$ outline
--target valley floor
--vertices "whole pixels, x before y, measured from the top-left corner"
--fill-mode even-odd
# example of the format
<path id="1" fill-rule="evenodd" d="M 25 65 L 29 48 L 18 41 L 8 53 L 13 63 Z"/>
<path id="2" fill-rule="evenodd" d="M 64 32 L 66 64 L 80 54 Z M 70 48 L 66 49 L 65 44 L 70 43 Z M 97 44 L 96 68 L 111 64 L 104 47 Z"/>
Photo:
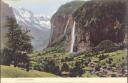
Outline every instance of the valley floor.
<path id="1" fill-rule="evenodd" d="M 1 65 L 1 77 L 4 78 L 13 78 L 26 77 L 30 77 L 28 78 L 33 77 L 58 77 L 56 75 L 44 72 L 42 72 L 34 70 L 30 70 L 30 72 L 27 72 L 23 69 L 17 67 L 9 66 L 5 66 Z"/>
<path id="2" fill-rule="evenodd" d="M 72 74 L 76 74 L 76 75 L 76 76 L 72 76 L 74 77 L 124 77 L 128 75 L 127 64 L 127 50 L 125 49 L 116 51 L 113 52 L 105 53 L 91 54 L 84 53 L 77 55 L 72 55 L 68 53 L 52 51 L 48 52 L 46 51 L 45 53 L 44 51 L 39 53 L 37 52 L 32 54 L 31 56 L 33 71 L 32 69 L 28 72 L 26 72 L 26 70 L 22 68 L 10 66 L 5 66 L 1 65 L 1 77 L 5 78 L 9 78 L 26 77 L 72 77 L 70 74 L 73 68 L 75 68 L 75 64 L 76 62 L 80 62 L 80 66 L 83 72 L 80 76 L 79 76 L 79 69 L 73 72 L 72 73 Z M 54 63 L 56 64 L 55 69 L 58 64 L 59 70 L 56 72 L 54 72 L 50 71 L 38 69 L 42 67 L 42 69 L 43 69 L 43 65 L 45 66 L 44 67 L 48 66 L 52 68 L 54 67 L 54 66 L 50 65 Z M 66 70 L 66 72 L 62 69 L 66 69 L 61 66 L 66 63 L 69 67 L 69 71 Z M 53 60 L 54 62 L 44 65 L 49 60 Z M 60 72 L 61 73 L 57 75 L 57 72 Z M 52 73 L 48 73 L 49 71 L 51 72 Z M 66 73 L 66 75 L 64 74 L 62 73 Z M 44 62 L 44 63 L 42 62 L 43 60 Z M 41 62 L 38 61 L 40 60 Z"/>
<path id="3" fill-rule="evenodd" d="M 119 50 L 112 52 L 105 53 L 101 51 L 102 52 L 96 53 L 82 53 L 77 55 L 73 55 L 68 53 L 55 51 L 49 51 L 37 53 L 32 54 L 31 56 L 33 60 L 34 61 L 39 60 L 39 57 L 43 62 L 46 58 L 47 60 L 45 61 L 52 60 L 55 62 L 56 66 L 57 64 L 60 68 L 60 72 L 63 73 L 68 73 L 66 74 L 66 76 L 62 74 L 61 73 L 62 78 L 63 76 L 66 77 L 70 77 L 70 75 L 67 75 L 67 74 L 71 72 L 71 70 L 75 67 L 75 63 L 79 62 L 82 70 L 85 72 L 83 73 L 79 76 L 78 77 L 124 77 L 128 75 L 127 62 L 127 49 L 123 49 Z M 63 64 L 65 64 L 66 63 L 68 65 L 70 70 L 67 72 L 61 70 L 63 70 L 62 68 Z M 77 73 L 75 74 L 79 73 L 76 71 L 72 74 Z M 74 76 L 76 77 L 78 76 Z"/>

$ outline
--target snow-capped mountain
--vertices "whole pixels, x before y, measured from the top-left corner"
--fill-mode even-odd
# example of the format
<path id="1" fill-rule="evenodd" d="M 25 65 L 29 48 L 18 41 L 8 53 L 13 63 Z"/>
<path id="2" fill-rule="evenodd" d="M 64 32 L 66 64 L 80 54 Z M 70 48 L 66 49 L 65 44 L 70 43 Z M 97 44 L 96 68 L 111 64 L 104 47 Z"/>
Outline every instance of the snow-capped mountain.
<path id="1" fill-rule="evenodd" d="M 13 11 L 18 24 L 22 26 L 22 29 L 29 30 L 30 32 L 28 34 L 33 37 L 32 42 L 32 44 L 35 50 L 40 50 L 46 48 L 49 42 L 50 34 L 50 26 L 51 28 L 50 21 L 50 17 L 49 19 L 47 15 L 46 17 L 44 16 L 39 16 L 35 15 L 30 11 L 26 9 L 23 8 L 19 9 L 13 8 Z"/>
<path id="2" fill-rule="evenodd" d="M 29 11 L 29 10 L 22 8 L 20 9 L 13 8 L 14 13 L 18 23 L 21 23 L 21 22 L 28 25 L 28 26 L 31 26 L 32 25 L 32 26 L 36 26 L 37 28 L 39 28 L 39 29 L 44 29 L 42 27 L 50 29 L 50 18 L 49 18 L 46 16 L 45 18 L 44 16 L 37 16 L 33 14 L 31 11 Z M 38 26 L 38 27 L 37 26 Z"/>
<path id="3" fill-rule="evenodd" d="M 18 24 L 21 25 L 21 26 L 23 30 L 28 30 L 28 32 L 29 30 L 28 35 L 32 36 L 32 40 L 31 41 L 34 48 L 34 50 L 40 50 L 46 48 L 48 46 L 50 35 L 50 17 L 42 15 L 37 15 L 33 14 L 33 12 L 23 8 L 17 9 L 19 8 L 15 8 L 9 5 L 9 4 L 2 1 L 1 3 L 0 1 L 1 12 L 0 14 L 1 18 L 0 16 L 1 20 L 1 27 L 0 27 L 2 31 L 1 33 L 1 37 L 2 41 L 1 42 L 2 48 L 5 48 L 6 46 L 7 38 L 5 37 L 6 33 L 7 35 L 8 29 L 9 28 L 5 27 L 7 19 L 7 17 L 14 17 L 17 21 Z"/>

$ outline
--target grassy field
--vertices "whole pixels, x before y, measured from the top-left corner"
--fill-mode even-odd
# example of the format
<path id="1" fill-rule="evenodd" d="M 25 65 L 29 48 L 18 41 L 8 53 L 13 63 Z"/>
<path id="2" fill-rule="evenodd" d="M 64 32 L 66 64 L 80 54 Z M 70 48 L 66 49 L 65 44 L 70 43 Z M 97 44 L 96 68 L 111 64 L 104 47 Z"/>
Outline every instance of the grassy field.
<path id="1" fill-rule="evenodd" d="M 36 71 L 37 70 L 31 70 L 30 72 L 26 72 L 26 71 L 20 68 L 15 67 L 17 68 L 10 66 L 3 66 L 2 64 L 1 69 L 1 77 L 4 78 L 11 78 L 24 77 L 57 77 L 57 76 L 49 73 Z"/>

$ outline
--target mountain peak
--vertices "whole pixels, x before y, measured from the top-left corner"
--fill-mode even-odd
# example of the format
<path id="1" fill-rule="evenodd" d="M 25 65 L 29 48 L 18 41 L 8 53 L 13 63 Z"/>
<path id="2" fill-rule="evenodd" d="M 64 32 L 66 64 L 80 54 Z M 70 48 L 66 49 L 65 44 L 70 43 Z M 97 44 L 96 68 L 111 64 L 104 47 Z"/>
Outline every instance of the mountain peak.
<path id="1" fill-rule="evenodd" d="M 42 15 L 38 16 L 36 15 L 31 11 L 27 9 L 23 8 L 13 8 L 13 11 L 16 19 L 19 25 L 21 25 L 23 28 L 24 29 L 30 30 L 29 35 L 33 37 L 32 41 L 32 45 L 33 45 L 35 50 L 40 50 L 47 47 L 47 46 L 49 42 L 50 31 L 51 27 L 50 22 L 50 18 L 46 17 Z"/>

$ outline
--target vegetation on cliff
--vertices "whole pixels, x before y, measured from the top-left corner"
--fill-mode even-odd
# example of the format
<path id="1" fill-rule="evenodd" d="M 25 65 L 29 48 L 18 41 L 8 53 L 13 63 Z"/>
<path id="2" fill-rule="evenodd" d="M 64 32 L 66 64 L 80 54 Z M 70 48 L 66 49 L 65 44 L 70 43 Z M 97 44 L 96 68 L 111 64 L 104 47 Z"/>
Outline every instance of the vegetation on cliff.
<path id="1" fill-rule="evenodd" d="M 56 13 L 56 15 L 72 15 L 74 11 L 75 11 L 85 3 L 85 1 L 72 1 L 70 2 L 65 4 L 60 7 Z"/>

